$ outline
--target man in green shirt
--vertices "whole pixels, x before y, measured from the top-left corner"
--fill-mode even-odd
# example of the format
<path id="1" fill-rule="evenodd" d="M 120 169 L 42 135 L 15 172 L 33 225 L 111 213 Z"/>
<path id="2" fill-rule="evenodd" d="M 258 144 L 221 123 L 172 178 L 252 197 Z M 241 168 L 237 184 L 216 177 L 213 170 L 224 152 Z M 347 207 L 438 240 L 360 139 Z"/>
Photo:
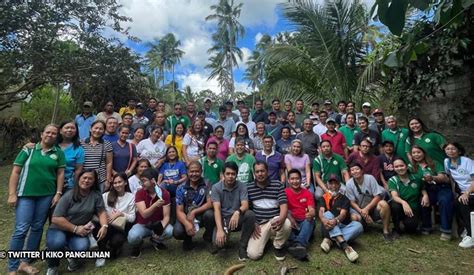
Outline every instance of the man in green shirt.
<path id="1" fill-rule="evenodd" d="M 314 159 L 313 164 L 313 168 L 314 178 L 317 184 L 315 195 L 316 199 L 320 199 L 323 195 L 325 193 L 329 191 L 326 183 L 328 182 L 329 176 L 333 174 L 337 177 L 339 181 L 347 182 L 350 179 L 347 166 L 344 160 L 340 155 L 333 153 L 331 144 L 329 140 L 325 140 L 320 143 L 321 154 Z M 345 191 L 345 186 L 341 186 L 341 190 Z"/>
<path id="2" fill-rule="evenodd" d="M 170 134 L 173 134 L 176 124 L 180 122 L 183 123 L 186 129 L 190 127 L 191 122 L 187 116 L 183 116 L 182 113 L 182 107 L 180 103 L 175 103 L 174 106 L 174 115 L 168 116 L 166 120 L 166 127 Z"/>
<path id="3" fill-rule="evenodd" d="M 353 151 L 353 143 L 354 135 L 359 132 L 360 132 L 360 128 L 355 124 L 356 118 L 354 113 L 350 113 L 346 114 L 346 124 L 338 129 L 344 135 L 349 152 L 352 153 Z"/>
<path id="4" fill-rule="evenodd" d="M 408 161 L 407 155 L 405 152 L 405 144 L 408 137 L 408 129 L 404 128 L 398 127 L 396 118 L 393 116 L 389 116 L 385 118 L 385 120 L 388 128 L 384 130 L 381 135 L 382 143 L 386 141 L 392 141 L 394 145 L 394 149 L 395 155 L 402 158 L 406 161 Z"/>
<path id="5" fill-rule="evenodd" d="M 253 181 L 253 166 L 256 160 L 252 155 L 245 152 L 245 138 L 237 138 L 235 142 L 235 149 L 236 153 L 229 156 L 226 160 L 226 162 L 234 162 L 238 165 L 238 170 L 237 181 L 247 184 Z"/>
<path id="6" fill-rule="evenodd" d="M 217 155 L 217 150 L 218 146 L 215 141 L 212 141 L 207 144 L 206 156 L 200 159 L 200 162 L 203 167 L 203 177 L 205 181 L 213 185 L 223 178 L 224 162 L 216 157 Z"/>

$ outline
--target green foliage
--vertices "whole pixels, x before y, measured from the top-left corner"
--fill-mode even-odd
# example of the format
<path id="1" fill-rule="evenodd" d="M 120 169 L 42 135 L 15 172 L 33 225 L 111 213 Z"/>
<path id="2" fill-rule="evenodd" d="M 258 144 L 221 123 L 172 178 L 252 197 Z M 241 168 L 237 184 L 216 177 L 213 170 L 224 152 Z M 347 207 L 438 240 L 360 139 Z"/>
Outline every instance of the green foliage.
<path id="1" fill-rule="evenodd" d="M 35 90 L 30 101 L 23 104 L 21 117 L 26 121 L 29 126 L 41 129 L 46 125 L 50 123 L 53 116 L 54 107 L 56 100 L 57 89 L 50 85 L 46 85 Z M 58 124 L 65 120 L 73 119 L 76 113 L 71 96 L 66 91 L 62 90 L 60 91 L 59 106 L 57 116 L 55 123 Z"/>

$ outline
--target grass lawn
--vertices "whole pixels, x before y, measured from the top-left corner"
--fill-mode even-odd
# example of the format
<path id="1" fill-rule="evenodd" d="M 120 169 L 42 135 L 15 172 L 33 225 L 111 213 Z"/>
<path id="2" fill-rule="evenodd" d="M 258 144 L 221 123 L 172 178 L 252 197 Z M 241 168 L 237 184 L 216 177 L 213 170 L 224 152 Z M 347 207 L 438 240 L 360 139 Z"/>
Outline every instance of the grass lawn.
<path id="1" fill-rule="evenodd" d="M 278 274 L 283 266 L 297 268 L 290 271 L 297 274 L 318 272 L 333 273 L 417 273 L 451 273 L 470 274 L 474 269 L 474 249 L 466 250 L 457 247 L 459 240 L 444 242 L 439 240 L 439 232 L 429 236 L 404 236 L 399 240 L 393 243 L 385 243 L 378 228 L 374 228 L 359 238 L 353 246 L 360 256 L 358 263 L 352 264 L 346 259 L 342 251 L 334 248 L 327 256 L 319 247 L 321 236 L 318 228 L 314 241 L 309 249 L 310 257 L 310 262 L 299 262 L 289 257 L 283 262 L 279 262 L 274 259 L 272 249 L 268 248 L 263 260 L 247 262 L 245 267 L 237 274 Z M 238 233 L 234 233 L 230 243 L 233 248 L 223 251 L 217 255 L 211 255 L 199 236 L 198 248 L 191 252 L 182 252 L 181 243 L 174 240 L 168 241 L 168 251 L 156 251 L 146 242 L 141 258 L 132 260 L 128 258 L 128 250 L 117 260 L 107 262 L 105 267 L 99 270 L 94 268 L 93 261 L 88 262 L 81 272 L 87 274 L 135 274 L 144 273 L 191 274 L 202 273 L 221 274 L 230 266 L 239 263 L 237 259 L 237 251 Z M 0 226 L 2 230 L 0 237 L 0 250 L 8 250 L 9 243 L 13 227 L 14 215 L 13 209 L 6 205 L 7 186 L 11 167 L 4 166 L 0 168 L 0 203 L 2 210 L 0 216 Z M 46 270 L 46 263 L 38 262 L 34 265 L 39 268 L 43 274 Z M 1 259 L 0 264 L 1 273 L 6 270 L 6 259 Z M 60 272 L 66 269 L 63 260 Z M 422 253 L 409 252 L 409 248 Z"/>

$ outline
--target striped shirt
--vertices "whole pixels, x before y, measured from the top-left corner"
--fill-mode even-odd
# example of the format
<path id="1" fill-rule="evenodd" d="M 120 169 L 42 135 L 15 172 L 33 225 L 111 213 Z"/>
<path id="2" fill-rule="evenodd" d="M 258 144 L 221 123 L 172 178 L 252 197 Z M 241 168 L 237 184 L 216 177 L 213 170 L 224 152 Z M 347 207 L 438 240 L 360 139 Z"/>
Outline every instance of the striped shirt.
<path id="1" fill-rule="evenodd" d="M 260 187 L 254 182 L 248 184 L 248 196 L 250 205 L 250 209 L 255 213 L 257 223 L 260 224 L 264 223 L 277 216 L 279 216 L 280 212 L 280 205 L 287 204 L 287 199 L 283 184 L 276 180 L 271 180 L 273 181 L 268 181 L 267 185 L 263 188 Z"/>
<path id="2" fill-rule="evenodd" d="M 95 145 L 95 146 L 91 144 L 89 139 L 85 139 L 87 140 L 81 141 L 81 145 L 84 149 L 84 154 L 85 158 L 84 165 L 83 169 L 95 169 L 99 177 L 99 182 L 100 184 L 104 183 L 107 179 L 106 166 L 106 157 L 107 153 L 112 152 L 113 148 L 111 143 L 105 140 L 103 140 Z"/>

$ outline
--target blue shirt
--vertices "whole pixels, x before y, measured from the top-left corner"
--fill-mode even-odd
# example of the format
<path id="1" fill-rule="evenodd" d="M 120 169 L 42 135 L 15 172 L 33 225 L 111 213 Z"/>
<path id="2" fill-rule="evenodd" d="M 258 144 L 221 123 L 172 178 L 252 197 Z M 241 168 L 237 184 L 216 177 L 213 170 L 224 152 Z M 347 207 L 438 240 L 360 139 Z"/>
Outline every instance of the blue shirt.
<path id="1" fill-rule="evenodd" d="M 103 137 L 103 139 L 110 142 L 110 143 L 114 143 L 115 142 L 119 139 L 119 135 L 117 134 L 110 135 L 108 134 L 104 134 Z"/>
<path id="2" fill-rule="evenodd" d="M 65 186 L 69 189 L 74 187 L 75 181 L 75 171 L 76 165 L 80 164 L 80 165 L 84 164 L 85 157 L 84 152 L 83 146 L 79 146 L 75 149 L 72 143 L 69 146 L 64 149 L 63 150 L 65 157 L 66 161 L 66 165 L 64 175 L 64 182 Z"/>
<path id="3" fill-rule="evenodd" d="M 188 182 L 179 186 L 176 192 L 176 205 L 183 205 L 185 213 L 187 213 L 193 209 L 202 206 L 205 202 L 210 190 L 208 185 L 204 184 L 206 183 L 202 179 L 195 190 Z"/>
<path id="4" fill-rule="evenodd" d="M 90 130 L 92 123 L 96 120 L 96 116 L 92 114 L 89 117 L 85 118 L 83 114 L 79 114 L 77 115 L 76 116 L 75 121 L 78 125 L 79 137 L 82 141 L 90 136 Z"/>
<path id="5" fill-rule="evenodd" d="M 258 161 L 263 161 L 267 163 L 268 167 L 268 176 L 270 180 L 280 180 L 280 169 L 284 168 L 285 164 L 284 163 L 284 158 L 282 154 L 278 152 L 274 151 L 268 155 L 267 156 L 263 150 L 257 152 L 255 158 Z"/>
<path id="6" fill-rule="evenodd" d="M 113 153 L 113 170 L 117 172 L 125 172 L 128 168 L 129 164 L 131 164 L 131 161 L 133 157 L 137 157 L 137 153 L 135 145 L 127 142 L 125 144 L 123 147 L 118 144 L 118 142 L 114 142 L 112 143 Z"/>
<path id="7" fill-rule="evenodd" d="M 164 175 L 163 176 L 163 180 L 167 180 L 171 179 L 175 181 L 177 181 L 182 177 L 180 176 L 187 173 L 185 163 L 181 161 L 177 161 L 174 163 L 165 162 L 160 168 L 159 173 Z"/>

